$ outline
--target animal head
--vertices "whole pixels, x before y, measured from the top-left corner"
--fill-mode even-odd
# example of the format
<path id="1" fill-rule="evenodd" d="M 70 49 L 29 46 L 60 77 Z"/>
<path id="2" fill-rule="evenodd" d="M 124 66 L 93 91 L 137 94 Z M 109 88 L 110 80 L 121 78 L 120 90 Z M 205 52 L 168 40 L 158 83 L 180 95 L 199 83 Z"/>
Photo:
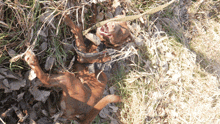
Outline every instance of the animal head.
<path id="1" fill-rule="evenodd" d="M 96 34 L 100 39 L 101 41 L 105 41 L 110 44 L 116 47 L 116 46 L 120 46 L 121 45 L 125 42 L 127 42 L 130 35 L 130 32 L 126 22 L 108 22 L 107 24 L 103 25 L 104 26 L 98 28 Z"/>

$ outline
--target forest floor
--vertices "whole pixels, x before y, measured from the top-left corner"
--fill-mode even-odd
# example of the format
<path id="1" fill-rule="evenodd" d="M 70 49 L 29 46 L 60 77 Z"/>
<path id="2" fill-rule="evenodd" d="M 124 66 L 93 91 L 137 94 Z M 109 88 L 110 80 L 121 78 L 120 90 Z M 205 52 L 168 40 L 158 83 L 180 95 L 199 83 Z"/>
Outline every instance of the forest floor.
<path id="1" fill-rule="evenodd" d="M 133 36 L 133 42 L 128 43 L 130 49 L 123 51 L 125 53 L 130 52 L 128 57 L 118 60 L 105 68 L 105 72 L 109 78 L 104 95 L 112 94 L 116 94 L 122 97 L 123 102 L 115 104 L 110 104 L 103 109 L 96 118 L 93 123 L 98 124 L 108 123 L 115 124 L 119 123 L 130 124 L 161 123 L 219 123 L 220 119 L 220 106 L 219 102 L 220 96 L 220 86 L 219 82 L 220 68 L 220 1 L 216 0 L 176 0 L 176 2 L 163 10 L 151 15 L 145 15 L 138 19 L 132 21 L 128 21 L 129 28 Z M 41 124 L 50 123 L 55 123 L 51 117 L 56 111 L 53 114 L 48 112 L 48 106 L 58 104 L 61 91 L 59 88 L 46 88 L 42 86 L 40 81 L 36 77 L 25 62 L 19 59 L 15 62 L 9 62 L 11 58 L 24 52 L 29 44 L 36 43 L 34 51 L 36 54 L 43 70 L 51 74 L 61 71 L 70 71 L 69 66 L 75 55 L 69 44 L 74 38 L 70 30 L 63 21 L 63 13 L 67 13 L 73 17 L 76 24 L 81 26 L 84 30 L 92 26 L 89 20 L 91 19 L 93 11 L 91 5 L 97 0 L 89 1 L 82 0 L 58 1 L 18 0 L 0 0 L 0 123 L 37 123 Z M 122 14 L 131 15 L 136 15 L 163 4 L 167 3 L 169 0 L 105 0 L 97 2 L 98 15 L 96 21 L 102 21 Z M 47 98 L 52 98 L 53 100 L 49 102 Z M 75 120 L 71 123 L 77 123 Z"/>

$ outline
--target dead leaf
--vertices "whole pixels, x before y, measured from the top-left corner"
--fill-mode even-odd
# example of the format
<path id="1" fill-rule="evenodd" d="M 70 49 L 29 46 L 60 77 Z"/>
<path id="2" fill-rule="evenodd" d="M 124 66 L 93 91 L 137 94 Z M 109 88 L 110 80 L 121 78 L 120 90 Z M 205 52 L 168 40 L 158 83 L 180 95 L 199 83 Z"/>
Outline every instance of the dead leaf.
<path id="1" fill-rule="evenodd" d="M 70 51 L 74 51 L 74 49 L 72 45 L 65 40 L 63 44 L 64 51 L 67 53 Z"/>
<path id="2" fill-rule="evenodd" d="M 96 19 L 98 22 L 104 19 L 104 13 L 103 12 L 99 12 L 96 18 Z"/>
<path id="3" fill-rule="evenodd" d="M 42 86 L 44 84 L 37 78 L 38 79 L 34 82 L 33 82 L 32 86 L 35 87 Z"/>
<path id="4" fill-rule="evenodd" d="M 56 28 L 53 23 L 54 17 L 53 12 L 54 14 L 54 12 L 48 9 L 47 11 L 42 14 L 41 13 L 40 20 L 42 22 L 47 23 L 52 26 L 53 29 L 57 29 Z"/>
<path id="5" fill-rule="evenodd" d="M 6 89 L 5 85 L 3 84 L 4 83 L 0 81 L 0 89 Z"/>
<path id="6" fill-rule="evenodd" d="M 115 88 L 116 87 L 112 86 L 109 88 L 110 94 L 114 94 L 115 92 Z"/>
<path id="7" fill-rule="evenodd" d="M 42 117 L 44 118 L 40 118 L 37 122 L 37 124 L 53 124 L 51 123 L 53 122 L 46 117 Z"/>
<path id="8" fill-rule="evenodd" d="M 47 59 L 45 65 L 45 70 L 47 70 L 47 71 L 51 70 L 54 64 L 55 60 L 55 58 L 53 57 L 47 57 Z"/>
<path id="9" fill-rule="evenodd" d="M 10 87 L 9 83 L 7 79 L 5 79 L 4 78 L 3 83 L 7 88 L 11 88 Z"/>
<path id="10" fill-rule="evenodd" d="M 37 116 L 36 111 L 32 111 L 31 110 L 30 115 L 31 120 L 36 120 L 37 118 Z M 35 123 L 36 123 L 36 122 L 35 121 Z"/>
<path id="11" fill-rule="evenodd" d="M 109 124 L 119 124 L 117 120 L 113 118 L 111 118 L 111 123 Z"/>
<path id="12" fill-rule="evenodd" d="M 110 114 L 108 113 L 110 113 L 106 107 L 104 108 L 100 111 L 99 116 L 102 118 L 107 118 L 109 116 L 106 116 Z"/>
<path id="13" fill-rule="evenodd" d="M 113 110 L 111 111 L 116 113 L 118 109 L 118 107 L 111 105 L 108 106 Z"/>
<path id="14" fill-rule="evenodd" d="M 109 95 L 109 93 L 106 89 L 105 91 L 104 89 L 103 96 L 105 96 Z"/>
<path id="15" fill-rule="evenodd" d="M 14 79 L 18 80 L 22 79 L 20 77 L 15 75 L 14 73 L 9 70 L 4 68 L 0 68 L 0 74 L 4 75 L 6 78 Z"/>
<path id="16" fill-rule="evenodd" d="M 16 52 L 14 50 L 10 49 L 9 51 L 8 49 L 8 53 L 10 57 L 14 57 L 16 54 Z"/>
<path id="17" fill-rule="evenodd" d="M 17 101 L 19 101 L 23 99 L 24 93 L 25 92 L 18 94 L 17 97 Z"/>
<path id="18" fill-rule="evenodd" d="M 37 30 L 41 32 L 38 34 L 44 37 L 47 37 L 46 33 L 42 30 Z"/>
<path id="19" fill-rule="evenodd" d="M 45 51 L 47 48 L 47 42 L 43 42 L 40 46 L 40 51 Z"/>
<path id="20" fill-rule="evenodd" d="M 0 74 L 0 80 L 6 78 Z"/>
<path id="21" fill-rule="evenodd" d="M 105 15 L 106 20 L 107 19 L 109 19 L 113 18 L 113 14 L 111 12 L 107 12 Z"/>
<path id="22" fill-rule="evenodd" d="M 42 113 L 46 116 L 48 116 L 48 112 L 46 110 L 42 110 Z"/>
<path id="23" fill-rule="evenodd" d="M 119 5 L 115 10 L 114 15 L 114 17 L 118 15 L 121 15 L 122 11 L 122 9 Z"/>
<path id="24" fill-rule="evenodd" d="M 35 100 L 40 101 L 44 103 L 45 103 L 48 98 L 50 94 L 50 92 L 48 91 L 39 90 L 37 87 L 32 87 L 34 88 L 30 88 L 29 90 L 32 95 L 33 95 Z"/>
<path id="25" fill-rule="evenodd" d="M 14 81 L 10 82 L 10 89 L 13 90 L 19 90 L 20 88 L 25 86 L 26 84 L 26 80 L 24 79 L 21 81 Z"/>
<path id="26" fill-rule="evenodd" d="M 3 84 L 7 87 L 2 87 L 0 84 L 1 87 L 0 88 L 1 88 L 5 89 L 4 93 L 8 93 L 13 91 L 14 90 L 18 90 L 22 87 L 26 86 L 26 80 L 25 79 L 23 80 L 9 81 L 7 80 L 9 79 L 5 79 L 3 82 Z"/>

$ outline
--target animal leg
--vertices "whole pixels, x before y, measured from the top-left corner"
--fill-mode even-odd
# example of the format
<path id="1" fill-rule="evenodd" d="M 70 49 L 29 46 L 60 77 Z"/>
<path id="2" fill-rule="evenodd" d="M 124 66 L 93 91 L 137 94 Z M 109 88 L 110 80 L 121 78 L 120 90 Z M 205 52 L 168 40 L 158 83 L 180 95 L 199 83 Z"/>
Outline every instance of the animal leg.
<path id="1" fill-rule="evenodd" d="M 71 28 L 71 32 L 74 34 L 76 41 L 76 45 L 77 47 L 80 51 L 85 53 L 86 51 L 86 47 L 84 43 L 82 32 L 82 31 L 79 27 L 75 25 L 69 17 L 68 15 L 65 15 L 64 20 L 66 24 L 67 25 Z"/>
<path id="2" fill-rule="evenodd" d="M 65 14 L 64 20 L 67 25 L 71 28 L 71 30 L 74 35 L 76 39 L 76 46 L 77 48 L 80 52 L 85 54 L 86 52 L 86 47 L 84 43 L 82 32 L 82 30 L 72 22 L 72 20 L 66 15 Z M 80 55 L 79 54 L 78 52 L 78 62 L 83 63 L 93 63 L 97 62 L 100 63 L 105 62 L 110 60 L 112 59 L 108 56 L 100 55 L 101 56 L 88 57 L 84 57 Z"/>
<path id="3" fill-rule="evenodd" d="M 52 86 L 58 86 L 60 82 L 58 81 L 60 80 L 55 80 L 57 79 L 53 77 L 59 77 L 59 75 L 53 76 L 51 76 L 46 73 L 44 73 L 39 64 L 37 58 L 34 53 L 35 52 L 33 52 L 30 50 L 28 50 L 25 55 L 24 59 L 28 64 L 31 68 L 35 72 L 37 76 L 43 84 L 46 84 L 44 85 L 49 87 Z"/>

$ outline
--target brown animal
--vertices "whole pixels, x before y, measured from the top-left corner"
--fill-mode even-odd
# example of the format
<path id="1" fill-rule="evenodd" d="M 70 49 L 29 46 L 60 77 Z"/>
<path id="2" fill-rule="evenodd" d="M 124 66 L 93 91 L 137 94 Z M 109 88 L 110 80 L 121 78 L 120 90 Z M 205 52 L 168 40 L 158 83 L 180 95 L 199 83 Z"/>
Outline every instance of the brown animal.
<path id="1" fill-rule="evenodd" d="M 131 37 L 130 36 L 130 32 L 126 22 L 125 22 L 119 21 L 121 22 L 109 22 L 101 27 L 98 28 L 96 32 L 96 35 L 102 40 L 100 41 L 104 41 L 107 46 L 111 46 L 116 47 L 120 46 L 124 43 L 129 41 Z M 120 15 L 121 16 L 117 16 L 114 18 L 120 17 L 124 17 Z"/>
<path id="2" fill-rule="evenodd" d="M 86 46 L 83 39 L 82 30 L 72 22 L 72 20 L 66 15 L 64 18 L 65 23 L 70 27 L 72 32 L 74 35 L 76 40 L 75 42 L 76 46 L 75 51 L 78 52 L 78 59 L 77 57 L 78 62 L 83 63 L 93 63 L 97 62 L 98 63 L 102 63 L 111 60 L 110 56 L 107 55 L 105 50 L 101 52 L 98 52 L 96 51 L 97 47 L 95 44 L 93 44 L 88 47 L 86 47 Z M 114 48 L 120 46 L 124 43 L 130 40 L 130 32 L 127 26 L 127 23 L 125 22 L 110 22 L 105 25 L 97 29 L 96 35 L 101 39 L 107 47 L 112 47 Z M 115 18 L 120 17 L 122 16 L 118 16 Z"/>
<path id="3" fill-rule="evenodd" d="M 94 53 L 97 53 L 96 48 L 98 47 L 94 45 L 94 44 L 87 48 L 86 49 L 86 45 L 85 45 L 82 33 L 82 29 L 75 25 L 70 18 L 66 15 L 64 18 L 64 20 L 66 24 L 67 25 L 71 28 L 71 32 L 74 34 L 76 41 L 75 40 L 76 48 L 75 47 L 76 53 L 78 50 L 78 54 L 77 61 L 80 63 L 93 63 L 98 62 L 96 63 L 101 63 L 111 60 L 110 56 L 106 55 L 105 52 L 106 51 L 101 52 L 97 54 Z M 83 54 L 85 55 L 80 55 L 80 53 Z M 88 53 L 90 54 L 85 54 Z"/>
<path id="4" fill-rule="evenodd" d="M 118 102 L 120 101 L 120 97 L 115 95 L 109 95 L 103 98 L 102 97 L 107 81 L 107 78 L 104 72 L 101 73 L 98 79 L 96 77 L 99 72 L 99 71 L 95 70 L 95 73 L 90 74 L 87 67 L 82 64 L 77 64 L 75 65 L 75 69 L 76 73 L 65 72 L 63 73 L 57 74 L 53 74 L 49 75 L 49 74 L 43 72 L 34 53 L 30 50 L 29 49 L 26 53 L 24 58 L 25 60 L 31 68 L 35 72 L 37 76 L 44 85 L 48 87 L 57 86 L 62 88 L 63 92 L 60 104 L 61 105 L 61 109 L 63 113 L 62 117 L 68 119 L 77 120 L 82 124 L 88 124 L 94 119 L 101 109 L 105 107 L 108 103 L 113 103 Z"/>

